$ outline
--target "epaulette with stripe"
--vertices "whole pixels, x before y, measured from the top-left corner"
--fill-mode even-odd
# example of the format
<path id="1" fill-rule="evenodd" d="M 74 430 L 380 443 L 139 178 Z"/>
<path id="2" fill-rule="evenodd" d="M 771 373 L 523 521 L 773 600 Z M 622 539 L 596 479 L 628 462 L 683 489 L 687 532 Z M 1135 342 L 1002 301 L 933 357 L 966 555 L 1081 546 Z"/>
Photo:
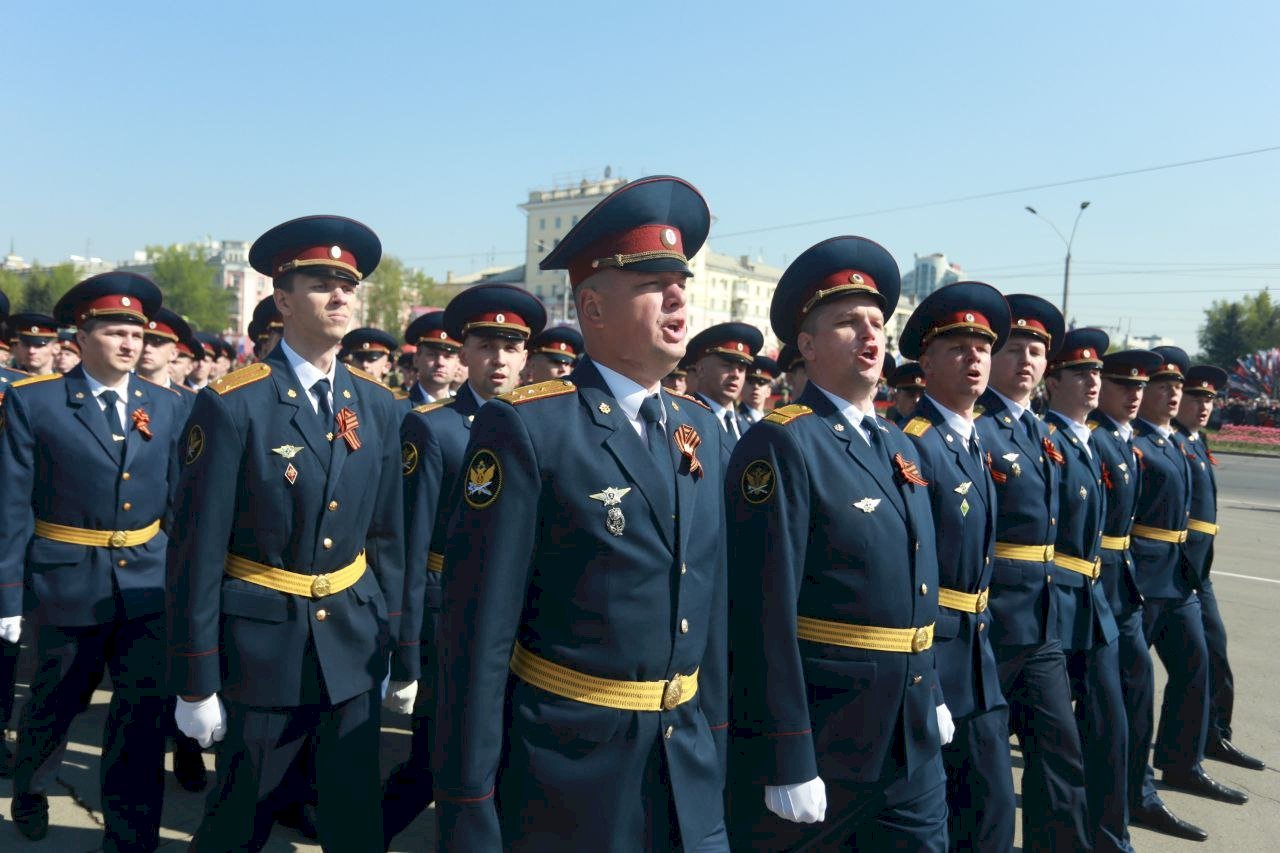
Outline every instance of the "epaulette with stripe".
<path id="1" fill-rule="evenodd" d="M 560 396 L 575 392 L 575 385 L 567 380 L 549 380 L 520 387 L 512 391 L 502 395 L 497 398 L 512 405 L 518 405 L 540 399 Z"/>
<path id="2" fill-rule="evenodd" d="M 413 408 L 414 412 L 424 414 L 442 408 L 453 405 L 456 399 L 448 399 L 421 404 Z"/>
<path id="3" fill-rule="evenodd" d="M 364 380 L 379 387 L 391 394 L 391 389 L 380 380 L 374 376 L 358 368 L 348 365 L 347 368 L 351 375 Z"/>
<path id="4" fill-rule="evenodd" d="M 409 393 L 401 389 L 392 389 L 395 400 L 400 401 L 405 400 L 409 398 Z"/>
<path id="5" fill-rule="evenodd" d="M 160 390 L 168 392 L 180 397 L 181 396 L 174 386 L 162 386 L 157 383 L 135 374 L 135 377 L 147 383 Z"/>
<path id="6" fill-rule="evenodd" d="M 1089 420 L 1086 424 L 1089 430 L 1092 431 L 1096 430 L 1101 424 L 1097 421 L 1093 420 Z"/>
<path id="7" fill-rule="evenodd" d="M 985 406 L 981 404 L 975 404 L 972 411 L 974 418 L 981 416 L 985 411 Z"/>
<path id="8" fill-rule="evenodd" d="M 1058 430 L 1057 425 L 1052 423 L 1047 423 L 1049 435 L 1055 434 Z"/>
<path id="9" fill-rule="evenodd" d="M 271 375 L 271 366 L 263 362 L 258 362 L 232 372 L 213 382 L 207 386 L 221 396 L 243 387 L 266 378 Z"/>
<path id="10" fill-rule="evenodd" d="M 671 395 L 694 403 L 709 411 L 711 411 L 710 407 L 700 399 L 690 395 L 674 391 L 670 389 L 666 389 Z"/>
<path id="11" fill-rule="evenodd" d="M 918 437 L 923 435 L 932 427 L 932 423 L 927 419 L 923 417 L 915 417 L 903 428 L 903 432 L 908 435 Z"/>
<path id="12" fill-rule="evenodd" d="M 12 383 L 12 387 L 17 388 L 48 381 L 61 380 L 64 378 L 64 374 L 54 373 L 27 377 Z"/>
<path id="13" fill-rule="evenodd" d="M 810 415 L 814 412 L 810 407 L 799 404 L 792 404 L 773 410 L 762 420 L 781 425 L 786 425 L 795 420 L 804 416 Z"/>

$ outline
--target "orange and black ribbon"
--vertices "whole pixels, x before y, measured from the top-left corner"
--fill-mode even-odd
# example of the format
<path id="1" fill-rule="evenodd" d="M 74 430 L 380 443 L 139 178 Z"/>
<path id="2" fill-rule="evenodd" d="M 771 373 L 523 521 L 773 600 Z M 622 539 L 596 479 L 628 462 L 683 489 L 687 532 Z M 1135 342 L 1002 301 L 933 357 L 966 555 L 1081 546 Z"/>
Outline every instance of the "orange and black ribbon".
<path id="1" fill-rule="evenodd" d="M 908 483 L 920 486 L 927 486 L 929 482 L 920 475 L 917 465 L 913 462 L 906 459 L 900 452 L 895 454 L 893 460 L 897 468 L 898 474 L 902 483 Z"/>
<path id="2" fill-rule="evenodd" d="M 1042 447 L 1047 456 L 1054 462 L 1060 466 L 1065 465 L 1065 458 L 1048 437 L 1042 439 Z"/>
<path id="3" fill-rule="evenodd" d="M 1208 448 L 1206 445 L 1206 453 L 1209 461 L 1211 465 L 1216 466 L 1219 464 L 1216 458 Z"/>
<path id="4" fill-rule="evenodd" d="M 703 468 L 696 456 L 696 450 L 701 442 L 701 438 L 695 429 L 687 424 L 683 424 L 673 432 L 673 440 L 683 457 L 685 464 L 685 473 L 699 479 L 704 473 Z"/>
<path id="5" fill-rule="evenodd" d="M 1003 484 L 1007 482 L 1008 475 L 996 469 L 993 463 L 993 458 L 991 452 L 986 452 L 986 460 L 993 482 L 997 484 Z"/>
<path id="6" fill-rule="evenodd" d="M 131 415 L 133 425 L 136 430 L 143 436 L 144 440 L 149 441 L 154 437 L 149 427 L 150 420 L 149 416 L 144 409 L 139 408 L 134 410 Z"/>
<path id="7" fill-rule="evenodd" d="M 1104 485 L 1108 490 L 1114 490 L 1114 486 L 1109 467 L 1105 462 L 1101 462 L 1101 478 Z"/>
<path id="8" fill-rule="evenodd" d="M 358 419 L 355 412 L 350 407 L 345 407 L 335 415 L 338 429 L 338 437 L 344 439 L 350 451 L 354 452 L 362 446 L 356 431 L 359 425 Z"/>

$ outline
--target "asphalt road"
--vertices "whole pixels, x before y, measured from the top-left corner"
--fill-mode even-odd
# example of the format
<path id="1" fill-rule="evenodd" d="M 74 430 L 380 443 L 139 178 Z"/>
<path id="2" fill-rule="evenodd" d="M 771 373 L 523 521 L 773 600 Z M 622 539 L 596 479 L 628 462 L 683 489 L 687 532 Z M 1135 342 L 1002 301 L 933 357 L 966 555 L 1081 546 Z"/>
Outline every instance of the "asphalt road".
<path id="1" fill-rule="evenodd" d="M 1210 831 L 1207 846 L 1178 840 L 1134 828 L 1132 841 L 1138 851 L 1180 851 L 1201 850 L 1266 851 L 1280 848 L 1280 668 L 1276 663 L 1271 624 L 1280 607 L 1280 543 L 1275 534 L 1280 527 L 1280 459 L 1222 455 L 1219 469 L 1221 533 L 1216 546 L 1215 585 L 1230 637 L 1230 654 L 1237 690 L 1234 725 L 1236 744 L 1269 763 L 1267 771 L 1253 772 L 1210 761 L 1205 766 L 1213 777 L 1250 793 L 1251 802 L 1238 808 L 1174 791 L 1162 792 L 1166 803 L 1180 816 Z M 51 798 L 51 828 L 48 838 L 37 846 L 24 841 L 8 819 L 12 788 L 10 780 L 0 780 L 0 850 L 91 851 L 101 844 L 100 803 L 98 795 L 99 748 L 108 694 L 99 690 L 90 710 L 77 719 L 59 782 L 61 791 Z M 199 821 L 204 797 L 181 790 L 169 775 L 167 781 L 162 850 L 183 850 Z M 408 746 L 407 718 L 394 717 L 388 720 L 381 742 L 385 772 L 403 758 Z M 430 850 L 434 842 L 434 816 L 429 811 L 396 840 L 393 850 Z M 292 831 L 277 827 L 268 848 L 269 852 L 320 850 Z M 19 686 L 20 703 L 25 696 L 29 665 Z M 1157 690 L 1163 690 L 1164 673 L 1157 662 Z"/>

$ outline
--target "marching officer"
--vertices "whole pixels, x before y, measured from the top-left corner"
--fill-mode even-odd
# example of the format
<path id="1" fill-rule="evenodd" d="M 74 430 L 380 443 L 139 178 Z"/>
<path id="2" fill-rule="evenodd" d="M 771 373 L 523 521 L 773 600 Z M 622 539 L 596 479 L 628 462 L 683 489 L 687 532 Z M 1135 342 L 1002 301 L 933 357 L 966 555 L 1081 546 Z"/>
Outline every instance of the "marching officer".
<path id="1" fill-rule="evenodd" d="M 789 391 L 789 402 L 793 402 L 798 399 L 803 392 L 807 379 L 807 374 L 803 356 L 794 344 L 784 344 L 779 354 L 778 361 L 780 368 L 784 373 Z"/>
<path id="2" fill-rule="evenodd" d="M 1050 455 L 1059 466 L 1058 489 L 1059 514 L 1055 541 L 1053 586 L 1057 596 L 1058 630 L 1065 656 L 1082 744 L 1090 827 L 1094 830 L 1094 850 L 1130 851 L 1126 783 L 1127 737 L 1124 700 L 1120 679 L 1118 627 L 1104 586 L 1098 583 L 1101 575 L 1101 550 L 1106 500 L 1101 459 L 1092 442 L 1087 416 L 1098 404 L 1103 356 L 1111 341 L 1101 329 L 1081 328 L 1066 332 L 1062 347 L 1050 362 L 1047 375 L 1048 410 L 1045 416 L 1055 453 Z"/>
<path id="3" fill-rule="evenodd" d="M 951 850 L 1010 851 L 1014 835 L 1015 803 L 1008 737 L 1009 707 L 1000 690 L 996 659 L 990 640 L 991 615 L 987 608 L 996 530 L 996 494 L 973 421 L 973 407 L 987 387 L 992 352 L 1007 340 L 1011 317 L 1004 297 L 994 288 L 979 282 L 962 282 L 943 287 L 926 297 L 911 315 L 898 341 L 903 354 L 920 362 L 908 362 L 920 388 L 929 387 L 902 428 L 919 450 L 922 475 L 927 482 L 938 546 L 938 615 L 935 632 L 935 653 L 942 695 L 955 725 L 955 738 L 941 750 L 947 772 L 948 832 Z"/>
<path id="4" fill-rule="evenodd" d="M 798 345 L 808 367 L 809 383 L 797 403 L 777 409 L 747 433 L 735 448 L 726 484 L 729 506 L 731 633 L 736 760 L 730 803 L 734 845 L 741 848 L 782 849 L 827 845 L 844 849 L 947 849 L 945 782 L 940 746 L 952 733 L 931 650 L 938 611 L 938 568 L 928 490 L 913 443 L 875 414 L 873 400 L 887 346 L 883 323 L 897 303 L 901 284 L 897 264 L 884 247 L 859 237 L 835 237 L 807 249 L 787 269 L 774 292 L 770 321 L 779 340 Z"/>
<path id="5" fill-rule="evenodd" d="M 581 333 L 569 326 L 560 326 L 546 330 L 534 338 L 529 344 L 529 352 L 526 370 L 528 378 L 526 384 L 536 383 L 564 377 L 571 372 L 577 359 L 584 351 L 584 345 Z"/>
<path id="6" fill-rule="evenodd" d="M 687 377 L 687 370 L 682 366 L 678 364 L 662 381 L 663 387 L 677 394 L 686 394 L 688 386 Z"/>
<path id="7" fill-rule="evenodd" d="M 13 351 L 16 367 L 25 373 L 32 375 L 46 375 L 54 373 L 53 360 L 58 334 L 58 325 L 55 319 L 45 314 L 30 312 L 21 312 L 10 316 L 8 326 L 10 333 L 14 336 Z"/>
<path id="8" fill-rule="evenodd" d="M 81 354 L 75 328 L 61 328 L 58 333 L 58 339 L 54 347 L 53 367 L 55 372 L 62 374 L 70 372 L 81 360 Z"/>
<path id="9" fill-rule="evenodd" d="M 169 666 L 179 728 L 204 746 L 221 739 L 216 781 L 192 850 L 258 849 L 264 841 L 259 804 L 268 799 L 299 752 L 314 749 L 320 842 L 328 849 L 380 849 L 382 828 L 378 758 L 379 688 L 397 637 L 403 592 L 403 528 L 398 407 L 390 391 L 369 375 L 337 364 L 334 355 L 350 319 L 356 288 L 380 260 L 381 243 L 366 226 L 339 216 L 310 216 L 284 223 L 261 236 L 250 250 L 250 264 L 273 279 L 284 326 L 282 342 L 261 362 L 236 371 L 200 393 L 180 445 L 168 583 Z M 416 653 L 404 662 L 410 676 L 416 675 Z"/>
<path id="10" fill-rule="evenodd" d="M 976 423 L 997 494 L 997 531 L 989 605 L 992 611 L 991 639 L 997 659 L 1002 693 L 1009 700 L 1011 728 L 1021 742 L 1026 765 L 1022 780 L 1023 844 L 1034 850 L 1088 850 L 1093 836 L 1088 825 L 1081 746 L 1058 628 L 1057 597 L 1053 592 L 1053 558 L 1058 518 L 1058 466 L 1052 457 L 1048 431 L 1030 408 L 1031 396 L 1051 359 L 1062 345 L 1065 324 L 1060 312 L 1043 298 L 1016 293 L 1007 297 L 1012 319 L 1008 342 L 993 356 L 989 388 L 978 401 L 983 410 Z"/>
<path id="11" fill-rule="evenodd" d="M 387 375 L 391 368 L 391 357 L 397 346 L 395 338 L 383 330 L 371 327 L 362 327 L 347 333 L 341 340 L 341 349 L 348 351 L 354 364 L 362 370 L 385 384 Z"/>
<path id="12" fill-rule="evenodd" d="M 0 620 L 0 777 L 8 777 L 11 773 L 11 757 L 6 735 L 12 716 L 15 702 L 16 672 L 20 650 L 18 639 L 20 631 L 20 616 L 18 620 Z M 0 291 L 0 405 L 12 383 L 19 381 L 28 375 L 5 365 L 9 351 L 7 323 L 10 304 L 7 296 Z"/>
<path id="13" fill-rule="evenodd" d="M 893 404 L 886 413 L 885 417 L 901 427 L 912 418 L 924 392 L 926 382 L 920 365 L 915 362 L 904 362 L 891 369 L 888 385 L 893 389 Z"/>
<path id="14" fill-rule="evenodd" d="M 168 508 L 170 464 L 179 430 L 177 396 L 131 374 L 142 348 L 144 325 L 160 306 L 161 292 L 150 280 L 135 274 L 112 272 L 88 278 L 69 290 L 54 308 L 59 322 L 78 326 L 84 361 L 67 375 L 49 374 L 16 382 L 6 395 L 0 426 L 0 476 L 6 484 L 0 506 L 0 615 L 11 627 L 24 610 L 36 634 L 37 670 L 21 720 L 11 814 L 21 834 L 36 841 L 48 830 L 48 795 L 64 753 L 71 720 L 85 709 L 106 668 L 111 672 L 113 692 L 104 733 L 101 782 L 106 850 L 154 849 L 158 845 L 163 791 L 164 730 L 161 722 L 166 699 L 158 687 L 163 649 L 164 533 L 161 525 Z"/>
<path id="15" fill-rule="evenodd" d="M 732 322 L 713 325 L 695 335 L 689 344 L 689 354 L 693 371 L 697 378 L 697 389 L 693 395 L 710 409 L 720 423 L 727 436 L 725 446 L 730 450 L 751 424 L 737 412 L 737 404 L 755 356 L 763 345 L 763 336 L 759 329 L 744 323 Z"/>
<path id="16" fill-rule="evenodd" d="M 268 295 L 258 302 L 254 310 L 251 323 L 257 328 L 257 334 L 250 333 L 254 343 L 255 358 L 259 361 L 263 360 L 277 345 L 282 335 L 283 329 L 283 321 L 273 295 Z"/>
<path id="17" fill-rule="evenodd" d="M 683 179 L 662 176 L 637 179 L 616 190 L 583 217 L 541 264 L 542 269 L 568 269 L 588 354 L 568 378 L 521 388 L 481 406 L 472 425 L 466 468 L 448 541 L 439 654 L 435 789 L 441 846 L 447 850 L 545 849 L 726 851 L 722 793 L 727 733 L 726 577 L 721 426 L 700 403 L 662 390 L 660 383 L 684 353 L 687 262 L 704 243 L 711 218 L 701 194 Z"/>
<path id="18" fill-rule="evenodd" d="M 1208 735 L 1205 756 L 1253 770 L 1266 769 L 1262 761 L 1239 750 L 1232 741 L 1231 719 L 1234 700 L 1234 682 L 1227 655 L 1227 637 L 1210 574 L 1213 560 L 1213 544 L 1219 529 L 1217 522 L 1217 489 L 1214 468 L 1218 464 L 1202 431 L 1212 413 L 1215 397 L 1227 389 L 1228 374 L 1220 368 L 1208 364 L 1189 367 L 1185 378 L 1181 402 L 1173 423 L 1182 438 L 1191 474 L 1192 492 L 1186 551 L 1198 581 L 1197 589 L 1209 658 L 1210 683 Z"/>
<path id="19" fill-rule="evenodd" d="M 1209 660 L 1199 602 L 1195 592 L 1199 579 L 1185 552 L 1192 494 L 1191 472 L 1181 439 L 1171 424 L 1180 404 L 1189 357 L 1178 347 L 1158 347 L 1153 350 L 1164 362 L 1152 375 L 1143 396 L 1135 426 L 1135 446 L 1143 472 L 1133 528 L 1131 548 L 1140 589 L 1144 597 L 1144 635 L 1164 663 L 1168 675 L 1152 757 L 1154 766 L 1163 770 L 1162 781 L 1170 787 L 1229 803 L 1244 804 L 1248 795 L 1214 780 L 1202 768 L 1208 724 Z M 1148 766 L 1146 786 L 1153 787 L 1153 771 Z"/>
<path id="20" fill-rule="evenodd" d="M 410 322 L 405 331 L 405 342 L 416 347 L 414 362 L 418 376 L 417 382 L 409 391 L 410 405 L 417 406 L 452 397 L 451 386 L 459 361 L 460 342 L 450 337 L 444 326 L 444 311 L 435 311 L 420 315 Z"/>
<path id="21" fill-rule="evenodd" d="M 538 336 L 546 322 L 545 308 L 525 289 L 501 284 L 480 284 L 462 292 L 448 304 L 444 320 L 451 337 L 462 342 L 460 357 L 470 376 L 454 398 L 413 408 L 401 426 L 406 542 L 406 597 L 415 601 L 412 611 L 422 618 L 402 620 L 401 641 L 420 651 L 422 682 L 414 700 L 406 703 L 413 710 L 413 737 L 408 761 L 397 768 L 384 787 L 384 839 L 389 845 L 432 800 L 431 749 L 435 713 L 436 631 L 440 616 L 446 530 L 465 465 L 465 453 L 473 422 L 480 406 L 494 397 L 515 390 L 528 353 L 525 346 L 531 337 L 560 352 L 557 343 Z M 393 664 L 392 679 L 405 680 L 409 677 Z"/>
<path id="22" fill-rule="evenodd" d="M 781 374 L 777 362 L 765 356 L 756 355 L 747 373 L 746 382 L 738 409 L 739 419 L 749 427 L 763 418 L 766 412 L 766 408 L 774 383 Z"/>
<path id="23" fill-rule="evenodd" d="M 182 424 L 194 403 L 196 393 L 190 389 L 172 380 L 171 366 L 178 354 L 178 347 L 185 341 L 189 350 L 194 340 L 194 335 L 190 327 L 182 317 L 172 310 L 162 307 L 149 320 L 144 329 L 142 354 L 136 372 L 143 378 L 161 387 L 174 391 L 181 402 L 179 417 Z"/>

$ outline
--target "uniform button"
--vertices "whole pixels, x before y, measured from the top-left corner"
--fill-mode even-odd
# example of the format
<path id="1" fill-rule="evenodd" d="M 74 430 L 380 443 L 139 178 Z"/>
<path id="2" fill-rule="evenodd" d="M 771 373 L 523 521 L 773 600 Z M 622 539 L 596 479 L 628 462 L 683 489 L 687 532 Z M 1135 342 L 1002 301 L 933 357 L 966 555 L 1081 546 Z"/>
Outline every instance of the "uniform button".
<path id="1" fill-rule="evenodd" d="M 126 481 L 130 480 L 131 476 L 130 472 L 122 472 L 121 479 Z"/>
<path id="2" fill-rule="evenodd" d="M 328 504 L 328 511 L 334 511 L 340 506 L 336 500 L 332 501 Z"/>
<path id="3" fill-rule="evenodd" d="M 683 634 L 687 634 L 689 630 L 689 623 L 687 618 L 682 618 L 680 624 L 680 632 Z"/>
<path id="4" fill-rule="evenodd" d="M 327 610 L 323 609 L 316 610 L 315 618 L 319 621 L 325 621 L 328 616 Z"/>
<path id="5" fill-rule="evenodd" d="M 664 732 L 664 738 L 669 739 L 673 736 L 674 731 L 674 727 L 669 725 Z"/>
<path id="6" fill-rule="evenodd" d="M 117 563 L 118 567 L 126 567 L 127 565 L 127 561 L 123 559 L 119 559 Z"/>
<path id="7" fill-rule="evenodd" d="M 1047 575 L 1046 578 L 1046 583 L 1051 583 L 1052 581 L 1052 575 Z"/>
<path id="8" fill-rule="evenodd" d="M 132 506 L 133 505 L 129 502 L 125 502 L 122 504 L 122 508 L 125 512 L 131 510 Z"/>
<path id="9" fill-rule="evenodd" d="M 987 623 L 982 623 L 980 622 L 978 626 L 978 631 L 981 632 L 985 630 L 985 624 Z"/>
<path id="10" fill-rule="evenodd" d="M 920 675 L 913 676 L 911 681 L 912 685 L 916 685 L 922 683 L 922 676 Z"/>
<path id="11" fill-rule="evenodd" d="M 919 543 L 917 540 L 914 544 L 914 549 L 915 551 L 919 551 Z"/>
<path id="12" fill-rule="evenodd" d="M 990 561 L 990 557 L 984 557 L 984 565 L 989 565 Z"/>
<path id="13" fill-rule="evenodd" d="M 686 573 L 687 572 L 687 568 L 686 564 L 682 562 L 680 570 L 680 572 L 682 575 Z"/>
<path id="14" fill-rule="evenodd" d="M 922 583 L 920 587 L 920 595 L 927 595 L 928 591 L 928 585 Z"/>
<path id="15" fill-rule="evenodd" d="M 326 537 L 322 542 L 323 548 L 327 549 L 331 549 L 334 541 L 330 538 Z"/>
<path id="16" fill-rule="evenodd" d="M 1051 526 L 1056 526 L 1056 518 L 1051 518 Z"/>

